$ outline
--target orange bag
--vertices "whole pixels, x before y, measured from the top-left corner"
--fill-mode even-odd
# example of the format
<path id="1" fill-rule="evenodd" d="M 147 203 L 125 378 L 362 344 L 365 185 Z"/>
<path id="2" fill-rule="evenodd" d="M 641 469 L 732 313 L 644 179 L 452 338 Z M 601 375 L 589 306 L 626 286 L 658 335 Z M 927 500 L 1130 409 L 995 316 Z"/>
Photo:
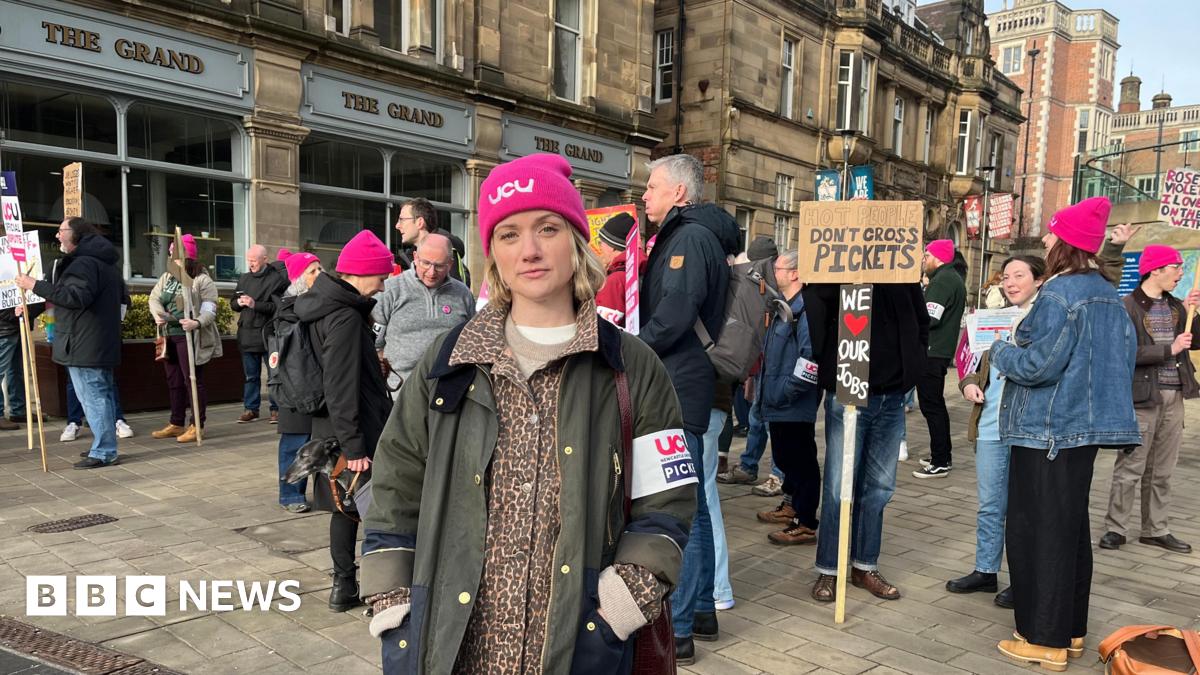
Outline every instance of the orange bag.
<path id="1" fill-rule="evenodd" d="M 1193 675 L 1200 672 L 1200 633 L 1168 626 L 1137 625 L 1120 628 L 1100 643 L 1099 652 L 1101 659 L 1106 665 L 1106 672 L 1115 675 Z"/>

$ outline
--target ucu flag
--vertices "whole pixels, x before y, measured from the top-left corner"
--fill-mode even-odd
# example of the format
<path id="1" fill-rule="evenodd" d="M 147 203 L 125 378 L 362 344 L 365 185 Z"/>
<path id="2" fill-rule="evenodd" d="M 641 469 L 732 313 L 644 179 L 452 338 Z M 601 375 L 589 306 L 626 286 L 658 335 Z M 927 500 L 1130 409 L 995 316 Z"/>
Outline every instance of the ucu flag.
<path id="1" fill-rule="evenodd" d="M 693 462 L 682 429 L 668 429 L 634 439 L 631 498 L 636 499 L 685 485 L 698 483 Z"/>
<path id="2" fill-rule="evenodd" d="M 534 179 L 531 178 L 526 181 L 515 180 L 506 182 L 498 186 L 494 194 L 487 196 L 492 205 L 498 205 L 502 200 L 512 196 L 517 193 L 532 193 L 534 186 Z"/>

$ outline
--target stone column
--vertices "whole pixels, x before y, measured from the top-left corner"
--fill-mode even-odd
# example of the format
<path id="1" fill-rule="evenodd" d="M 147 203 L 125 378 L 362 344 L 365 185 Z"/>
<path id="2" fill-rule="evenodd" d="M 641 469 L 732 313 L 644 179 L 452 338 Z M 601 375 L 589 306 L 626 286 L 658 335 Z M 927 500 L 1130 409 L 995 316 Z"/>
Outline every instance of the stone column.
<path id="1" fill-rule="evenodd" d="M 299 113 L 302 90 L 300 71 L 301 60 L 296 56 L 260 50 L 255 53 L 256 98 L 254 112 L 243 119 L 250 146 L 250 186 L 251 220 L 247 237 L 250 243 L 267 245 L 272 256 L 276 247 L 296 248 L 299 242 L 299 147 L 310 131 L 301 125 Z"/>
<path id="2" fill-rule="evenodd" d="M 607 188 L 606 186 L 600 183 L 586 179 L 576 179 L 574 182 L 575 187 L 580 193 L 583 199 L 585 209 L 597 208 L 599 198 L 603 195 Z"/>
<path id="3" fill-rule="evenodd" d="M 374 4 L 376 0 L 351 0 L 351 16 L 347 18 L 350 27 L 349 36 L 370 44 L 379 44 L 378 34 L 374 25 Z M 383 3 L 389 0 L 378 0 Z"/>

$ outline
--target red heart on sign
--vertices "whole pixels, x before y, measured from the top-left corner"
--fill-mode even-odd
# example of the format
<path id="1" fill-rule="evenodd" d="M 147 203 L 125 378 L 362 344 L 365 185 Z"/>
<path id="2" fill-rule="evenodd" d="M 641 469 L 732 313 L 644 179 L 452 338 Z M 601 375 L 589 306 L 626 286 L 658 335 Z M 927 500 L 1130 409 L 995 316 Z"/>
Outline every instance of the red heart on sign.
<path id="1" fill-rule="evenodd" d="M 869 319 L 867 315 L 859 316 L 855 316 L 846 312 L 843 318 L 844 323 L 851 333 L 856 337 L 866 329 Z"/>

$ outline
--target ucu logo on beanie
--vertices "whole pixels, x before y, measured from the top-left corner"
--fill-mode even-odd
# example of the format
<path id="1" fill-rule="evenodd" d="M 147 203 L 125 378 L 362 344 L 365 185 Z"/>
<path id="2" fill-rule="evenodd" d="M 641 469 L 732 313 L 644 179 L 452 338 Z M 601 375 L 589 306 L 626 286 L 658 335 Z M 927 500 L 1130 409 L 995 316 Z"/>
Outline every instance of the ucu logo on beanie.
<path id="1" fill-rule="evenodd" d="M 519 180 L 509 181 L 497 187 L 495 194 L 488 197 L 491 204 L 496 205 L 500 203 L 503 199 L 513 196 L 516 192 L 527 193 L 532 193 L 534 188 L 534 179 L 530 178 L 523 186 Z"/>

